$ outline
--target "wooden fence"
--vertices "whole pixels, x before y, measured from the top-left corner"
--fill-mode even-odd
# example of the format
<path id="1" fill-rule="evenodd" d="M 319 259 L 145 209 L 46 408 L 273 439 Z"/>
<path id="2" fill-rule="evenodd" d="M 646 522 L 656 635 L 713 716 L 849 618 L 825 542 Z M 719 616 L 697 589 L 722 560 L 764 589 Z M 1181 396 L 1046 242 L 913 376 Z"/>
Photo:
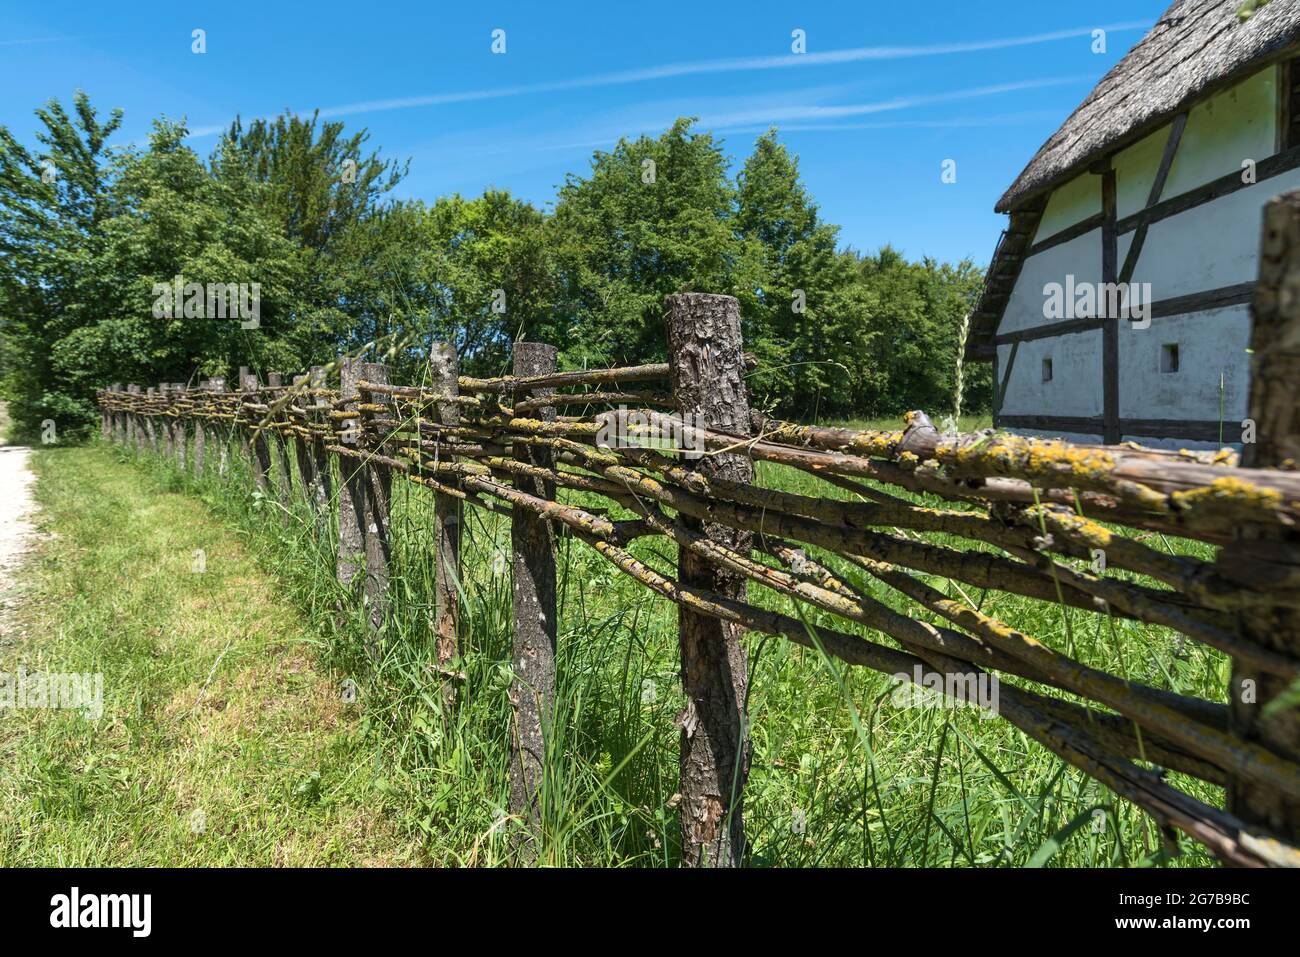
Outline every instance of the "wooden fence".
<path id="1" fill-rule="evenodd" d="M 1289 692 L 1300 673 L 1300 471 L 1300 424 L 1295 394 L 1300 366 L 1300 200 L 1287 196 L 1269 206 L 1255 316 L 1251 413 L 1259 438 L 1241 455 L 1063 443 L 995 433 L 942 434 L 919 412 L 898 432 L 802 426 L 765 417 L 748 406 L 737 300 L 692 292 L 668 297 L 667 364 L 559 373 L 552 345 L 517 343 L 512 376 L 482 379 L 458 375 L 456 351 L 444 342 L 433 347 L 425 386 L 392 385 L 383 365 L 343 359 L 335 390 L 322 367 L 288 381 L 241 372 L 237 392 L 218 379 L 194 388 L 115 386 L 100 393 L 103 434 L 116 442 L 174 457 L 180 467 L 226 472 L 228 447 L 248 456 L 256 486 L 263 494 L 307 501 L 328 536 L 337 510 L 339 580 L 363 592 L 375 634 L 386 614 L 391 481 L 400 477 L 437 495 L 430 546 L 437 550 L 437 657 L 446 664 L 457 654 L 460 514 L 466 504 L 508 514 L 512 532 L 516 727 L 510 763 L 512 810 L 536 822 L 548 711 L 555 684 L 557 530 L 563 528 L 641 585 L 678 604 L 683 691 L 680 779 L 683 860 L 687 865 L 734 866 L 744 854 L 743 793 L 751 756 L 746 723 L 746 630 L 782 636 L 855 665 L 956 690 L 987 674 L 1001 679 L 997 712 L 1038 743 L 1233 865 L 1300 865 L 1300 720 Z M 1226 706 L 1116 677 L 938 590 L 923 575 L 1175 630 L 1232 658 Z M 749 602 L 751 583 L 856 625 L 869 637 L 815 625 Z M 757 462 L 778 463 L 815 476 L 837 494 L 800 495 L 755 483 Z M 901 614 L 845 581 L 835 568 L 852 566 L 905 598 L 917 615 Z M 629 542 L 660 535 L 677 546 L 677 569 L 652 568 L 629 552 Z M 1227 788 L 1226 808 L 1212 807 L 1173 786 L 1164 768 Z M 1218 549 L 1213 561 L 1156 547 L 1122 529 L 1198 540 Z M 574 491 L 605 500 L 617 510 L 574 504 Z M 946 500 L 943 508 L 918 504 L 916 492 Z"/>

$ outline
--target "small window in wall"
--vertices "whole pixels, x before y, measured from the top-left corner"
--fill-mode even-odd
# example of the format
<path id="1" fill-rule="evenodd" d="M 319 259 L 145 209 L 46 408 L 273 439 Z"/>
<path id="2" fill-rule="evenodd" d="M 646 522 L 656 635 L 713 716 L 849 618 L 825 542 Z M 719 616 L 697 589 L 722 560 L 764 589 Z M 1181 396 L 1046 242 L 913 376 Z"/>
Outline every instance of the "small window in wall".
<path id="1" fill-rule="evenodd" d="M 1051 357 L 1046 357 L 1042 359 L 1042 380 L 1044 383 L 1052 381 L 1053 376 L 1053 365 Z"/>
<path id="2" fill-rule="evenodd" d="M 1160 371 L 1163 373 L 1178 373 L 1180 364 L 1179 345 L 1176 343 L 1163 344 L 1161 348 L 1160 365 Z"/>

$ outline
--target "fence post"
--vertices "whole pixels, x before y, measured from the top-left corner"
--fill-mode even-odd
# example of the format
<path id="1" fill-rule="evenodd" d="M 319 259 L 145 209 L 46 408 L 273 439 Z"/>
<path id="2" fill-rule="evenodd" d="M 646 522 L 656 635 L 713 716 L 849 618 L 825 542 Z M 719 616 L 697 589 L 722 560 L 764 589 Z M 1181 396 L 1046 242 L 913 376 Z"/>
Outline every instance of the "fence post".
<path id="1" fill-rule="evenodd" d="M 210 437 L 218 445 L 218 477 L 225 477 L 228 467 L 228 455 L 230 432 L 220 420 L 216 420 L 209 423 Z M 214 396 L 214 409 L 222 408 L 216 404 L 215 395 L 226 393 L 226 385 L 224 377 L 215 377 L 209 380 L 209 387 Z"/>
<path id="2" fill-rule="evenodd" d="M 292 441 L 303 499 L 310 509 L 313 517 L 313 527 L 319 528 L 319 505 L 314 493 L 315 481 L 314 468 L 308 439 L 296 435 Z M 295 389 L 304 389 L 308 387 L 309 377 L 306 373 L 293 376 L 292 383 Z M 307 408 L 311 405 L 304 396 L 302 400 L 303 407 Z"/>
<path id="3" fill-rule="evenodd" d="M 250 462 L 252 469 L 255 489 L 264 493 L 268 490 L 271 464 L 269 449 L 264 431 L 256 427 L 263 417 L 261 412 L 246 410 L 246 417 L 249 422 L 248 428 L 251 444 Z M 246 367 L 240 367 L 240 386 L 244 406 L 258 404 L 260 385 L 258 376 Z"/>
<path id="4" fill-rule="evenodd" d="M 170 421 L 170 417 L 165 414 L 165 407 L 159 418 L 157 427 L 161 434 L 160 438 L 161 446 L 160 454 L 165 458 L 169 458 L 172 454 L 172 433 Z M 170 402 L 170 383 L 163 382 L 158 385 L 158 394 L 162 400 L 160 405 L 165 406 Z"/>
<path id="5" fill-rule="evenodd" d="M 1300 287 L 1300 193 L 1299 189 L 1273 199 L 1265 206 L 1259 277 L 1252 306 L 1250 417 L 1244 422 L 1242 464 L 1248 467 L 1296 467 L 1300 462 L 1300 406 L 1296 399 L 1296 386 L 1300 379 L 1300 299 L 1294 291 Z M 1288 682 L 1281 677 L 1255 671 L 1239 660 L 1233 662 L 1230 706 L 1234 731 L 1244 739 L 1262 744 L 1289 761 L 1300 762 L 1300 710 L 1294 703 L 1265 718 L 1261 710 L 1287 690 Z M 1300 801 L 1283 795 L 1279 790 L 1241 779 L 1230 780 L 1228 808 L 1245 821 L 1264 826 L 1292 843 L 1300 841 Z M 1300 659 L 1300 621 L 1291 609 L 1263 606 L 1238 615 L 1240 633 L 1254 643 Z M 1291 564 L 1300 563 L 1300 534 L 1283 529 L 1239 528 L 1234 545 L 1224 549 L 1220 560 L 1229 560 L 1233 549 Z M 1254 442 L 1247 441 L 1253 424 Z"/>
<path id="6" fill-rule="evenodd" d="M 287 443 L 291 440 L 289 436 L 277 428 L 272 433 L 271 443 L 275 448 L 278 465 L 277 480 L 277 489 L 280 501 L 287 511 L 292 505 L 292 492 L 291 473 Z M 268 372 L 268 386 L 274 389 L 283 385 L 283 374 L 276 372 Z M 268 399 L 268 406 L 281 398 L 277 395 L 270 395 Z M 275 417 L 277 422 L 284 418 L 282 413 Z"/>
<path id="7" fill-rule="evenodd" d="M 142 422 L 143 416 L 133 412 L 127 415 L 127 444 L 133 447 L 134 451 L 139 452 L 143 450 L 145 436 Z M 127 384 L 127 391 L 129 395 L 136 396 L 140 395 L 140 386 L 135 384 Z"/>
<path id="8" fill-rule="evenodd" d="M 178 469 L 183 472 L 186 465 L 186 446 L 187 426 L 183 408 L 178 406 L 183 401 L 187 388 L 184 383 L 172 383 L 173 404 L 178 405 L 177 414 L 172 422 L 174 450 Z"/>
<path id="9" fill-rule="evenodd" d="M 154 455 L 158 454 L 159 448 L 159 440 L 153 415 L 149 414 L 145 414 L 141 416 L 148 443 L 149 449 Z M 155 387 L 147 387 L 146 396 L 151 399 L 157 395 Z"/>
<path id="10" fill-rule="evenodd" d="M 108 434 L 110 441 L 117 443 L 122 442 L 122 429 L 121 424 L 124 420 L 124 414 L 120 411 L 111 411 L 107 412 Z M 113 383 L 108 388 L 108 392 L 116 399 L 120 393 L 125 391 L 123 384 Z"/>
<path id="11" fill-rule="evenodd" d="M 108 396 L 101 391 L 100 400 L 101 404 L 100 408 L 101 414 L 101 439 L 108 440 L 112 439 L 113 414 L 103 403 Z M 110 394 L 118 389 L 118 384 L 114 383 L 109 385 L 106 392 Z"/>
<path id="12" fill-rule="evenodd" d="M 750 750 L 745 703 L 747 688 L 747 654 L 740 642 L 742 628 L 678 606 L 682 685 L 687 703 L 678 720 L 681 728 L 680 779 L 680 817 L 683 865 L 690 867 L 732 867 L 741 864 L 745 847 L 743 824 L 743 792 L 749 768 Z M 671 390 L 685 423 L 733 434 L 748 435 L 751 427 L 745 383 L 739 305 L 733 296 L 689 293 L 667 296 L 669 314 L 667 332 Z M 679 581 L 744 601 L 746 595 L 745 578 L 716 568 L 684 549 L 679 558 Z M 753 466 L 746 456 L 728 452 L 685 462 L 693 470 L 745 484 L 753 482 Z M 690 527 L 703 530 L 709 539 L 745 555 L 750 553 L 751 535 L 722 525 L 685 520 Z"/>
<path id="13" fill-rule="evenodd" d="M 206 438 L 205 419 L 197 415 L 194 420 L 193 455 L 193 472 L 195 479 L 200 479 L 203 474 L 206 446 Z M 206 405 L 210 385 L 207 380 L 201 380 L 198 389 L 198 401 Z"/>
<path id="14" fill-rule="evenodd" d="M 448 674 L 451 664 L 459 654 L 459 617 L 460 548 L 462 511 L 461 499 L 438 492 L 435 499 L 436 598 L 435 611 L 436 658 L 444 673 L 442 696 L 446 714 L 455 707 L 456 687 Z M 438 342 L 433 344 L 429 360 L 430 380 L 433 391 L 452 400 L 458 396 L 458 357 L 454 343 Z M 434 415 L 437 422 L 449 426 L 459 426 L 459 408 L 455 401 L 441 401 L 434 404 Z M 440 443 L 435 449 L 435 460 L 451 462 L 454 456 L 444 452 Z"/>
<path id="15" fill-rule="evenodd" d="M 302 441 L 298 446 L 300 471 L 305 482 L 309 480 L 307 495 L 315 514 L 317 531 L 323 541 L 327 540 L 330 529 L 330 505 L 333 493 L 330 455 L 325 449 L 325 443 L 316 438 Z M 323 396 L 315 396 L 311 402 L 305 402 L 304 407 L 308 409 L 308 418 L 313 422 L 320 422 L 327 403 Z M 325 383 L 325 369 L 321 366 L 311 366 L 307 381 L 311 389 L 322 389 Z"/>
<path id="16" fill-rule="evenodd" d="M 541 819 L 540 795 L 545 771 L 545 728 L 549 726 L 553 707 L 557 626 L 556 595 L 555 532 L 551 524 L 528 510 L 516 506 L 511 512 L 511 537 L 513 557 L 513 657 L 514 675 L 510 695 L 516 718 L 510 766 L 511 811 L 524 816 L 535 834 Z M 557 348 L 542 343 L 516 342 L 512 369 L 515 376 L 531 376 L 555 371 Z M 545 468 L 552 468 L 554 458 L 548 450 L 526 445 L 515 445 L 514 458 Z M 548 499 L 554 498 L 554 483 L 518 475 L 513 484 L 529 494 Z M 556 415 L 554 407 L 544 407 L 534 415 L 543 421 L 553 421 Z M 517 402 L 530 394 L 521 390 L 512 399 Z M 544 395 L 554 390 L 538 390 L 533 394 Z"/>
<path id="17" fill-rule="evenodd" d="M 374 660 L 379 657 L 377 638 L 384 623 L 388 607 L 389 563 L 391 558 L 390 533 L 391 488 L 392 480 L 391 469 L 382 464 L 369 462 L 364 467 L 363 479 L 365 487 L 362 512 L 366 575 L 364 592 L 368 611 L 372 644 L 368 647 Z M 384 363 L 360 363 L 360 378 L 381 385 L 388 385 L 388 374 Z M 372 393 L 367 399 L 374 404 L 389 404 L 389 397 Z M 383 454 L 382 441 L 377 441 L 372 449 L 366 444 L 365 450 Z M 383 436 L 379 428 L 362 429 L 362 434 Z M 362 417 L 369 420 L 374 414 L 366 411 Z"/>
<path id="18" fill-rule="evenodd" d="M 339 535 L 336 572 L 339 583 L 346 589 L 351 588 L 357 572 L 357 558 L 363 552 L 364 495 L 363 468 L 357 459 L 345 457 L 339 459 L 340 478 L 339 491 Z M 354 411 L 359 398 L 360 363 L 346 356 L 340 363 L 340 397 L 347 411 Z M 340 440 L 343 445 L 355 448 L 358 443 L 359 422 L 355 419 L 344 419 L 340 426 Z"/>

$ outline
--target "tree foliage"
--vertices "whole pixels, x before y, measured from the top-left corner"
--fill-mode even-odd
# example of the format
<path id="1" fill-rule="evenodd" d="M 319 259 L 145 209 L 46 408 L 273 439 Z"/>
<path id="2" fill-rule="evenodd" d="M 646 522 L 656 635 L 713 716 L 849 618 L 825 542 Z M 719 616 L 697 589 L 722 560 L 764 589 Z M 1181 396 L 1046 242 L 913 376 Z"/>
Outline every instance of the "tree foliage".
<path id="1" fill-rule="evenodd" d="M 20 431 L 34 433 L 46 418 L 75 433 L 93 421 L 93 389 L 112 381 L 150 384 L 232 374 L 240 364 L 292 373 L 379 340 L 401 342 L 395 376 L 417 377 L 430 340 L 453 338 L 468 372 L 494 375 L 507 367 L 513 340 L 555 342 L 568 368 L 662 360 L 664 296 L 686 290 L 726 292 L 740 299 L 746 346 L 762 360 L 749 382 L 760 405 L 790 416 L 851 417 L 922 408 L 941 414 L 952 411 L 962 325 L 983 279 L 972 263 L 910 262 L 888 246 L 866 257 L 840 246 L 838 227 L 824 220 L 775 130 L 763 135 L 735 174 L 720 142 L 684 118 L 657 137 L 640 136 L 594 154 L 587 174 L 567 176 L 550 213 L 499 190 L 426 202 L 390 198 L 407 167 L 366 149 L 366 132 L 346 133 L 342 124 L 290 116 L 233 124 L 205 160 L 187 145 L 186 125 L 159 118 L 146 146 L 109 147 L 122 113 L 102 119 L 81 92 L 68 112 L 55 100 L 36 112 L 42 127 L 30 149 L 0 125 L 0 390 Z M 255 328 L 229 319 L 155 315 L 158 284 L 257 283 L 261 311 Z M 988 407 L 988 368 L 965 368 L 965 411 Z"/>

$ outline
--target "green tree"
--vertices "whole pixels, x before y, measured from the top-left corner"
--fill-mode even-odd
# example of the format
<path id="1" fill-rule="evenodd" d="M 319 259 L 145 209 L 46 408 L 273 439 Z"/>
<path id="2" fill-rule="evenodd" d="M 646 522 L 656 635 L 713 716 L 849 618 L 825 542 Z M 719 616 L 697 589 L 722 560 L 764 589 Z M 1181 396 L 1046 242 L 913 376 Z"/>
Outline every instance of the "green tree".
<path id="1" fill-rule="evenodd" d="M 873 306 L 869 293 L 857 280 L 855 259 L 837 250 L 838 228 L 819 219 L 818 209 L 799 179 L 798 163 L 770 131 L 762 136 L 738 176 L 736 230 L 742 253 L 736 280 L 737 295 L 741 299 L 746 347 L 760 359 L 760 371 L 751 378 L 752 387 L 771 407 L 790 415 L 848 415 L 854 410 L 854 394 L 871 388 L 873 369 L 861 361 L 870 352 L 875 333 L 868 320 Z"/>
<path id="2" fill-rule="evenodd" d="M 192 381 L 209 374 L 226 374 L 241 363 L 263 368 L 295 368 L 300 359 L 283 334 L 291 317 L 290 300 L 301 265 L 294 246 L 265 214 L 252 185 L 215 181 L 195 152 L 184 145 L 185 125 L 157 120 L 147 150 L 121 150 L 114 162 L 112 193 L 115 213 L 102 223 L 102 244 L 91 265 L 94 274 L 113 278 L 102 308 L 72 329 L 53 348 L 61 385 L 82 395 L 109 378 L 139 381 Z M 236 317 L 187 316 L 174 303 L 170 316 L 157 316 L 158 287 L 170 287 L 178 279 L 183 283 L 259 286 L 258 327 L 244 330 Z"/>
<path id="3" fill-rule="evenodd" d="M 113 213 L 107 157 L 107 140 L 118 129 L 123 114 L 116 109 L 102 122 L 84 92 L 75 93 L 71 116 L 56 99 L 35 111 L 41 125 L 34 150 L 21 145 L 8 128 L 0 125 L 0 300 L 4 308 L 0 366 L 5 371 L 0 387 L 19 435 L 35 435 L 44 419 L 54 420 L 61 433 L 77 433 L 93 418 L 93 395 L 67 386 L 61 374 L 70 370 L 60 365 L 59 344 L 107 303 L 113 293 L 113 277 L 96 272 L 92 266 L 103 248 L 103 224 Z"/>
<path id="4" fill-rule="evenodd" d="M 388 277 L 408 255 L 395 244 L 409 240 L 400 211 L 386 221 L 374 222 L 387 208 L 386 197 L 408 172 L 409 165 L 365 152 L 369 135 L 364 129 L 347 135 L 342 122 L 320 122 L 317 114 L 308 119 L 286 113 L 272 120 L 235 121 L 215 149 L 210 162 L 213 177 L 233 193 L 251 199 L 301 253 L 296 285 L 286 293 L 292 307 L 281 334 L 293 344 L 289 350 L 309 363 L 332 360 L 339 348 L 368 342 L 381 327 L 386 331 L 396 315 L 385 301 L 374 296 L 376 266 Z M 386 298 L 401 299 L 401 287 L 392 288 Z"/>
<path id="5" fill-rule="evenodd" d="M 572 365 L 640 362 L 666 354 L 662 320 L 664 295 L 679 291 L 729 291 L 738 248 L 732 228 L 733 188 L 727 175 L 727 160 L 713 136 L 692 131 L 692 120 L 680 119 L 657 139 L 622 140 L 609 152 L 597 151 L 586 179 L 571 174 L 561 188 L 550 227 L 562 284 L 560 309 L 570 317 L 565 331 L 556 341 L 562 345 L 562 360 Z"/>
<path id="6" fill-rule="evenodd" d="M 859 262 L 860 277 L 878 303 L 875 321 L 877 332 L 874 360 L 884 380 L 874 401 L 861 396 L 861 410 L 870 415 L 886 415 L 919 408 L 937 417 L 954 410 L 954 392 L 962 322 L 972 309 L 983 278 L 979 270 L 967 260 L 955 267 L 928 258 L 919 263 L 908 262 L 898 251 L 887 245 Z M 963 408 L 967 413 L 987 409 L 989 376 L 986 367 L 965 363 L 966 384 Z"/>

